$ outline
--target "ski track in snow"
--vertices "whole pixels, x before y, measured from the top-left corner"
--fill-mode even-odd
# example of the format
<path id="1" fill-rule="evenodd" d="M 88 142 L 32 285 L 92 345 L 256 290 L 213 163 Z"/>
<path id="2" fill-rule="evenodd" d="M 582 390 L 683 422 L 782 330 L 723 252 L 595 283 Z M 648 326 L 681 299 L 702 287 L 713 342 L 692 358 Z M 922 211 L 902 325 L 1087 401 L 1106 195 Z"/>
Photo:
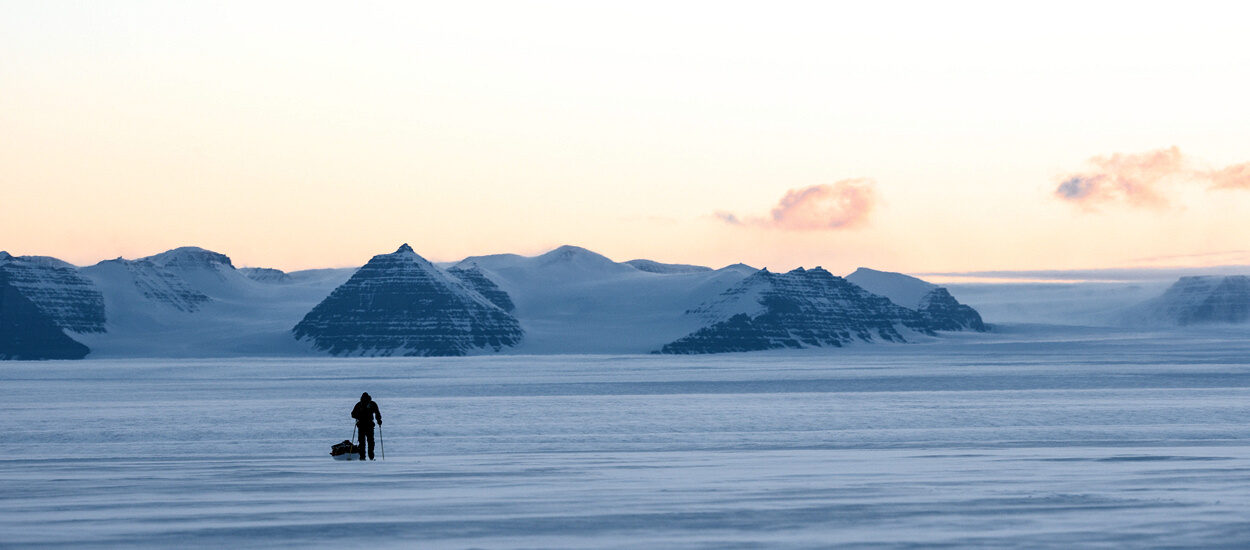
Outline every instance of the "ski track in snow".
<path id="1" fill-rule="evenodd" d="M 247 548 L 251 547 L 616 548 L 1001 547 L 1005 548 L 1146 547 L 1238 548 L 1250 544 L 1250 340 L 1185 333 L 1166 339 L 1115 332 L 1088 339 L 1075 332 L 1064 335 L 952 339 L 905 346 L 864 346 L 829 352 L 758 353 L 711 356 L 518 356 L 469 358 L 126 360 L 0 363 L 0 427 L 10 450 L 0 462 L 0 547 Z M 387 460 L 370 463 L 332 461 L 327 450 L 352 433 L 348 413 L 361 391 L 369 391 L 380 403 Z"/>

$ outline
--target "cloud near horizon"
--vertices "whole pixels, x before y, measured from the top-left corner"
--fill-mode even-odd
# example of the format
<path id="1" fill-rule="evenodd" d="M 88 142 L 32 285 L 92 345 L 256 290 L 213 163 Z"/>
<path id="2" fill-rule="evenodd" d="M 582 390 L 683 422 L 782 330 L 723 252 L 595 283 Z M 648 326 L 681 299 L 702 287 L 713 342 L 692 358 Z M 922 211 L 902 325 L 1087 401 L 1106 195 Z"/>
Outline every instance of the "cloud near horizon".
<path id="1" fill-rule="evenodd" d="M 789 190 L 772 210 L 769 217 L 741 217 L 730 212 L 718 211 L 715 216 L 728 224 L 740 226 L 755 226 L 798 231 L 834 230 L 855 228 L 864 224 L 878 202 L 872 179 L 859 178 L 839 181 L 833 184 L 824 184 Z"/>
<path id="2" fill-rule="evenodd" d="M 1090 170 L 1065 177 L 1053 192 L 1058 198 L 1092 210 L 1097 204 L 1123 203 L 1136 207 L 1165 208 L 1171 205 L 1164 188 L 1168 185 L 1178 183 L 1206 183 L 1209 189 L 1250 189 L 1250 162 L 1213 170 L 1200 169 L 1175 146 L 1168 148 L 1134 154 L 1118 153 L 1089 159 Z"/>

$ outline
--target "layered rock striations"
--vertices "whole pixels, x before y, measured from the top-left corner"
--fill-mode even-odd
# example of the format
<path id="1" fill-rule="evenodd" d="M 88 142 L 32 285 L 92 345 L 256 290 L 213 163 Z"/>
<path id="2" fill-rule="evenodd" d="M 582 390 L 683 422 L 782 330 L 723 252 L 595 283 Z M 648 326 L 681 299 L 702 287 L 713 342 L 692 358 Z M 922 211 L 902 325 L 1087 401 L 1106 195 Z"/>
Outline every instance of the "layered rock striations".
<path id="1" fill-rule="evenodd" d="M 102 283 L 106 283 L 119 294 L 118 298 L 133 293 L 140 295 L 142 299 L 160 306 L 188 313 L 194 312 L 212 300 L 209 296 L 193 288 L 181 277 L 167 268 L 160 266 L 148 259 L 128 260 L 119 258 L 112 260 L 107 260 L 83 269 L 83 274 Z"/>
<path id="2" fill-rule="evenodd" d="M 1126 324 L 1141 325 L 1184 326 L 1202 324 L 1232 324 L 1250 322 L 1250 277 L 1242 275 L 1221 277 L 1213 276 L 1194 276 L 1182 277 L 1160 296 L 1132 309 L 1123 319 Z"/>
<path id="3" fill-rule="evenodd" d="M 908 332 L 930 335 L 946 326 L 917 311 L 896 304 L 887 298 L 869 292 L 818 267 L 809 271 L 801 268 L 782 274 L 762 270 L 746 278 L 716 299 L 687 313 L 704 318 L 707 324 L 696 331 L 660 348 L 660 353 L 715 353 L 786 348 L 839 347 L 854 341 L 905 342 Z"/>
<path id="4" fill-rule="evenodd" d="M 36 256 L 15 257 L 5 253 L 0 253 L 0 272 L 4 273 L 9 285 L 28 300 L 58 327 L 74 332 L 83 333 L 104 332 L 106 319 L 103 295 L 91 281 L 80 275 L 76 267 L 55 258 Z"/>
<path id="5" fill-rule="evenodd" d="M 955 331 L 970 330 L 980 332 L 989 330 L 988 326 L 984 323 L 979 313 L 973 308 L 957 301 L 946 288 L 938 287 L 923 296 L 916 309 L 928 322 L 932 330 L 941 331 Z"/>
<path id="6" fill-rule="evenodd" d="M 497 286 L 477 265 L 462 266 L 458 265 L 447 269 L 447 272 L 469 288 L 477 292 L 494 304 L 505 311 L 511 313 L 515 311 L 515 305 L 508 294 Z"/>
<path id="7" fill-rule="evenodd" d="M 448 275 L 420 256 L 406 244 L 393 253 L 375 256 L 304 317 L 291 331 L 297 339 L 310 341 L 315 348 L 334 355 L 407 356 L 433 356 L 464 355 L 480 351 L 497 351 L 518 344 L 524 335 L 517 319 L 482 294 Z"/>
<path id="8" fill-rule="evenodd" d="M 52 317 L 45 312 L 33 301 L 26 297 L 22 290 L 13 284 L 7 271 L 0 270 L 0 360 L 81 359 L 91 351 L 84 345 L 70 338 Z"/>

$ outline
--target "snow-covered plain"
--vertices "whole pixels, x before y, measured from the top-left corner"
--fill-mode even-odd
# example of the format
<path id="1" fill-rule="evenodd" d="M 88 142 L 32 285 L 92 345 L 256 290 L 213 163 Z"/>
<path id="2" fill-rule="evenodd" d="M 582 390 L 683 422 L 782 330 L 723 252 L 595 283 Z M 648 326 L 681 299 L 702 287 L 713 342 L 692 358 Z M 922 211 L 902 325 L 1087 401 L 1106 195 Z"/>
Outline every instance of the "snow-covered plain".
<path id="1" fill-rule="evenodd" d="M 1017 548 L 1124 547 L 1244 547 L 1250 543 L 1250 341 L 1244 329 L 1146 333 L 1098 329 L 1038 330 L 1006 326 L 991 335 L 957 335 L 927 343 L 817 351 L 700 356 L 507 356 L 471 358 L 127 360 L 0 363 L 0 423 L 8 451 L 0 461 L 0 547 L 90 547 L 723 548 L 981 546 Z M 381 404 L 386 461 L 333 462 L 328 446 L 351 435 L 348 412 L 361 391 L 369 391 Z"/>

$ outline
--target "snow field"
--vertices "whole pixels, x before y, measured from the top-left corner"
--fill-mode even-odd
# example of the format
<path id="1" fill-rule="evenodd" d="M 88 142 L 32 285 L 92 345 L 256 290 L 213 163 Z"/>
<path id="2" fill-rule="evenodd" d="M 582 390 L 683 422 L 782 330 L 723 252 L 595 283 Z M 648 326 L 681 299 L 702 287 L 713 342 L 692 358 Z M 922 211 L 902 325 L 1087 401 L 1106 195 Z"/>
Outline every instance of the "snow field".
<path id="1" fill-rule="evenodd" d="M 0 463 L 0 547 L 204 547 L 639 548 L 988 546 L 1024 548 L 1119 547 L 1245 547 L 1250 532 L 1250 343 L 1232 336 L 1183 334 L 1167 340 L 1129 332 L 1041 335 L 1007 331 L 989 337 L 897 346 L 864 346 L 829 352 L 742 354 L 719 356 L 519 356 L 430 359 L 231 359 L 5 363 L 0 370 L 0 426 L 12 451 Z M 351 435 L 349 411 L 362 390 L 371 392 L 382 409 L 387 460 L 368 463 L 332 461 L 328 446 Z"/>

